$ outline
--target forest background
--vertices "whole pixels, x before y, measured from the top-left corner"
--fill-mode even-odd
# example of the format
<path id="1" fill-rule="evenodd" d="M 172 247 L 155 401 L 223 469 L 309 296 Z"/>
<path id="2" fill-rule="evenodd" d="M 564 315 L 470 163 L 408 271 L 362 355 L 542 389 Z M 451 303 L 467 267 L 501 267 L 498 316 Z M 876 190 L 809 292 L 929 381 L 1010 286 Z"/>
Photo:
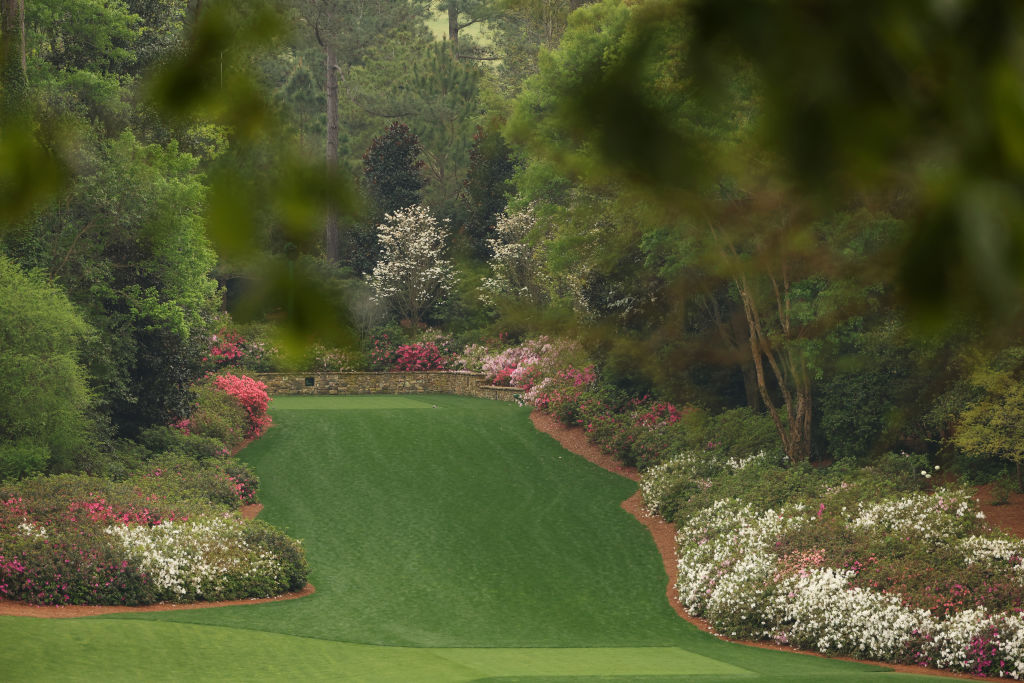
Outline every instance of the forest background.
<path id="1" fill-rule="evenodd" d="M 484 340 L 515 342 L 541 334 L 578 340 L 606 384 L 626 397 L 650 394 L 712 416 L 726 413 L 771 437 L 790 462 L 872 459 L 894 450 L 941 455 L 966 470 L 1008 477 L 1024 458 L 1017 425 L 1024 424 L 1020 330 L 1024 108 L 1019 61 L 1021 10 L 1013 2 L 791 4 L 543 0 L 447 1 L 306 0 L 236 3 L 165 0 L 3 0 L 0 189 L 3 308 L 0 336 L 0 479 L 46 472 L 116 473 L 130 466 L 141 433 L 189 418 L 217 335 L 238 335 L 281 356 L 261 369 L 368 368 L 383 334 L 409 341 L 440 333 L 456 348 Z"/>

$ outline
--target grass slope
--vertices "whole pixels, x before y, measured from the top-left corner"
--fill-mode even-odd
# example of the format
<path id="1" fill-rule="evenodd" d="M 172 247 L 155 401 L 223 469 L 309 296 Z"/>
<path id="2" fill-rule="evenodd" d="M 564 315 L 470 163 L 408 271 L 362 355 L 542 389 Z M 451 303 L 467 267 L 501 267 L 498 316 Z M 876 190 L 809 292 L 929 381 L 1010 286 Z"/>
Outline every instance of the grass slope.
<path id="1" fill-rule="evenodd" d="M 317 593 L 301 600 L 257 606 L 111 616 L 70 621 L 0 618 L 0 638 L 27 646 L 0 650 L 0 670 L 8 680 L 88 678 L 204 679 L 343 678 L 363 680 L 690 680 L 797 680 L 876 680 L 885 670 L 861 664 L 830 661 L 731 645 L 704 634 L 678 618 L 664 599 L 665 574 L 647 530 L 618 506 L 636 485 L 577 458 L 531 426 L 527 410 L 503 403 L 444 396 L 421 397 L 303 397 L 274 399 L 272 411 L 277 426 L 242 453 L 262 477 L 263 517 L 305 540 Z"/>

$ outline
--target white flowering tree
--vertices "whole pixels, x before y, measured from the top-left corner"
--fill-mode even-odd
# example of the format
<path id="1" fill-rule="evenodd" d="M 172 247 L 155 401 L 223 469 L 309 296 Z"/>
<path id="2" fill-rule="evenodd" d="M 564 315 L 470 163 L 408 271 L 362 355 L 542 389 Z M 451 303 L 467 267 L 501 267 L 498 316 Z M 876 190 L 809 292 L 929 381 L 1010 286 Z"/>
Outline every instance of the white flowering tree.
<path id="1" fill-rule="evenodd" d="M 455 278 L 451 262 L 444 257 L 446 237 L 444 225 L 431 215 L 428 208 L 421 205 L 414 205 L 386 215 L 384 223 L 377 227 L 378 239 L 381 248 L 380 257 L 372 273 L 367 279 L 376 300 L 389 307 L 394 313 L 416 325 L 432 307 L 444 303 L 453 286 Z"/>
<path id="2" fill-rule="evenodd" d="M 544 303 L 548 296 L 549 280 L 544 263 L 545 257 L 542 247 L 530 240 L 536 223 L 532 205 L 515 213 L 501 215 L 495 226 L 496 238 L 487 240 L 492 256 L 489 262 L 493 275 L 485 280 L 482 285 L 484 291 L 481 297 L 486 303 L 492 303 L 495 296 L 512 297 L 525 300 L 538 305 Z"/>

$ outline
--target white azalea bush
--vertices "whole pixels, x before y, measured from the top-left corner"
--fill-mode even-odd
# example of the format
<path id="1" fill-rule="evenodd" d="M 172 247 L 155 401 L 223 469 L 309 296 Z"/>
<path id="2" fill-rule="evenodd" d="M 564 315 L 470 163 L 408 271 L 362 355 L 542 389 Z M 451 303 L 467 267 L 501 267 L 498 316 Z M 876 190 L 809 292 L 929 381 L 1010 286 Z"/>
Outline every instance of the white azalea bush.
<path id="1" fill-rule="evenodd" d="M 988 537 L 972 535 L 960 540 L 959 545 L 968 564 L 980 563 L 991 564 L 1000 564 L 1011 567 L 1015 573 L 1024 575 L 1024 540 L 1004 536 Z"/>
<path id="2" fill-rule="evenodd" d="M 104 530 L 123 548 L 131 563 L 152 580 L 157 600 L 179 602 L 208 601 L 266 597 L 301 588 L 308 573 L 300 545 L 280 532 L 261 522 L 246 522 L 233 516 L 181 522 L 166 522 L 156 526 L 134 525 L 111 525 Z"/>
<path id="3" fill-rule="evenodd" d="M 698 452 L 686 451 L 646 470 L 641 481 L 641 490 L 645 506 L 650 513 L 670 517 L 675 510 L 675 504 L 699 491 L 708 491 L 714 486 L 715 478 L 725 472 L 742 470 L 751 465 L 779 465 L 781 461 L 778 454 L 769 455 L 763 449 L 745 458 L 726 455 L 713 451 Z"/>
<path id="4" fill-rule="evenodd" d="M 680 598 L 689 612 L 706 617 L 721 632 L 730 636 L 765 636 L 764 614 L 772 597 L 777 558 L 771 551 L 771 546 L 783 531 L 804 523 L 804 519 L 793 510 L 756 512 L 750 505 L 740 506 L 723 499 L 708 509 L 696 515 L 677 534 L 679 579 L 677 586 Z"/>
<path id="5" fill-rule="evenodd" d="M 931 494 L 915 493 L 874 503 L 861 503 L 857 513 L 851 520 L 852 526 L 863 528 L 876 527 L 886 532 L 900 536 L 912 536 L 935 540 L 943 540 L 961 536 L 973 525 L 977 514 L 976 504 L 966 490 L 955 490 L 940 488 Z"/>
<path id="6" fill-rule="evenodd" d="M 758 464 L 751 475 L 776 479 L 786 491 L 811 491 L 800 500 L 769 509 L 754 496 L 732 495 L 698 509 L 665 498 L 682 494 L 698 500 L 717 487 L 728 490 L 730 478 L 743 487 L 745 472 L 725 466 L 694 489 L 674 485 L 671 479 L 692 476 L 699 482 L 710 467 L 691 452 L 645 472 L 642 485 L 646 506 L 655 511 L 670 509 L 686 512 L 677 516 L 678 595 L 689 613 L 706 618 L 718 633 L 731 637 L 771 640 L 821 652 L 1019 679 L 1024 677 L 1024 574 L 1021 570 L 1024 542 L 987 533 L 968 490 L 940 488 L 931 493 L 913 492 L 888 496 L 870 503 L 850 504 L 856 496 L 868 497 L 866 481 L 836 483 L 819 474 L 820 487 L 800 489 L 796 475 L 775 474 Z"/>

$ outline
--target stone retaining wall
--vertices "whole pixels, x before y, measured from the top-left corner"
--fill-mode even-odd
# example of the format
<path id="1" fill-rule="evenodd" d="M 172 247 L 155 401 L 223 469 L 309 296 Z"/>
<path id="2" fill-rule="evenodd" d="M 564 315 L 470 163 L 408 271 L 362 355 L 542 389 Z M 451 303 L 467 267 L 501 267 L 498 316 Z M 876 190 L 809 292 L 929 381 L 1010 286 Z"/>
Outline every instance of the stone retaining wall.
<path id="1" fill-rule="evenodd" d="M 484 375 L 464 372 L 322 372 L 318 373 L 255 373 L 250 376 L 266 384 L 270 395 L 339 395 L 436 393 L 462 395 L 495 400 L 511 401 L 523 390 L 506 387 L 496 387 L 484 384 Z"/>

